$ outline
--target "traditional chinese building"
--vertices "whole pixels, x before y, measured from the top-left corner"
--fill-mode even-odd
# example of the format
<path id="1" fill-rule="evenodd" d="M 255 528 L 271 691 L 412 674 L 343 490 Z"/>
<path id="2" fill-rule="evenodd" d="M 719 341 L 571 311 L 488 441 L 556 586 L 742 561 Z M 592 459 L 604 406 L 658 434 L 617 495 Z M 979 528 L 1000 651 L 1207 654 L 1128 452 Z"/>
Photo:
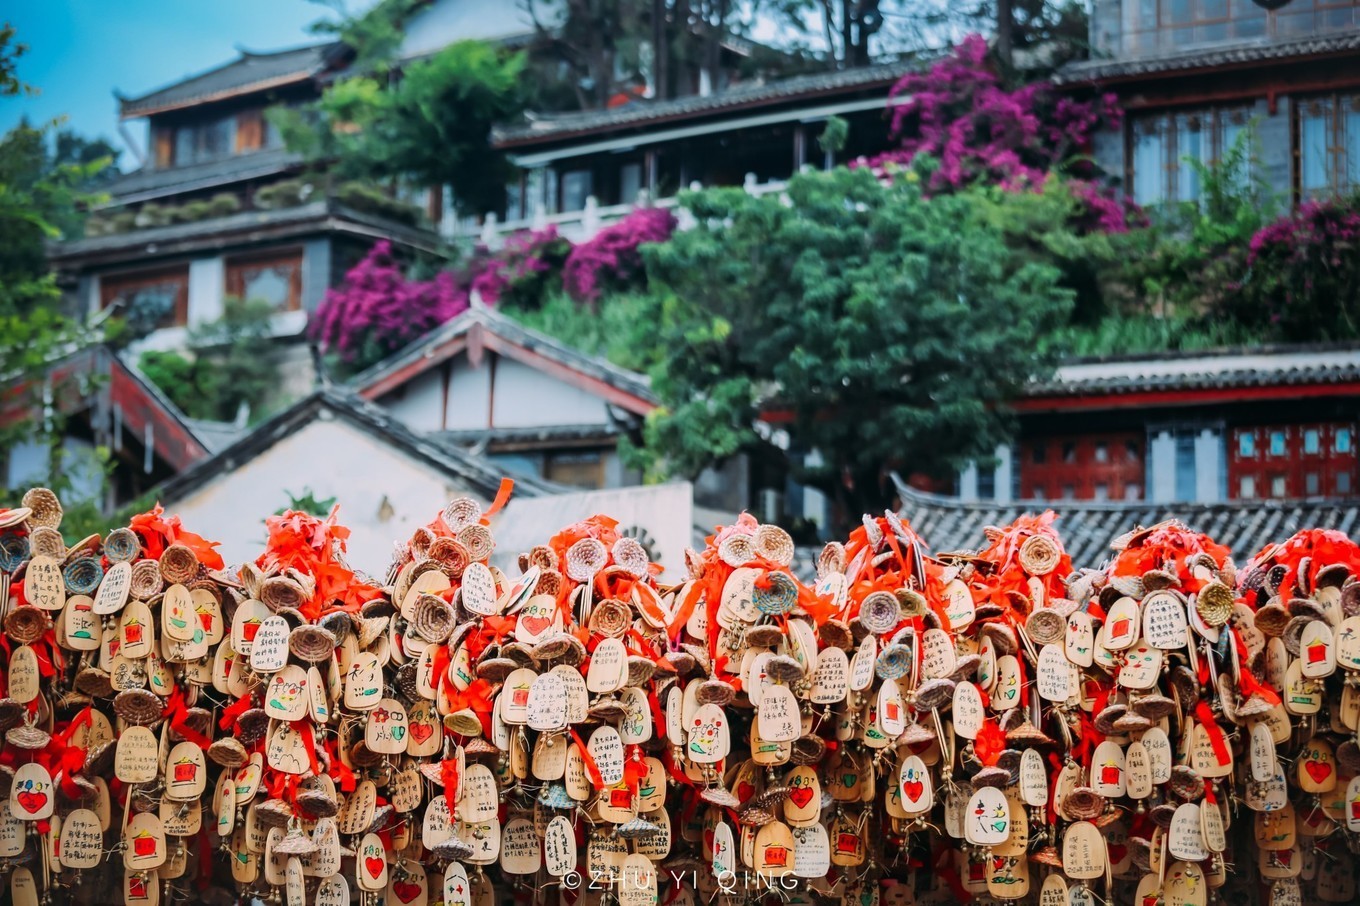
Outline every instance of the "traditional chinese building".
<path id="1" fill-rule="evenodd" d="M 1360 187 L 1360 1 L 1340 0 L 1094 0 L 1090 23 L 1091 60 L 1068 66 L 1059 79 L 1073 89 L 1088 87 L 1115 94 L 1128 116 L 1121 129 L 1102 134 L 1095 147 L 1095 157 L 1138 204 L 1199 199 L 1202 189 L 1200 175 L 1188 160 L 1217 161 L 1247 127 L 1254 127 L 1254 165 L 1272 191 L 1288 201 Z"/>
<path id="2" fill-rule="evenodd" d="M 998 449 L 995 468 L 969 468 L 959 477 L 958 496 L 965 501 L 1142 501 L 1151 504 L 1245 500 L 1351 499 L 1360 497 L 1360 457 L 1357 453 L 1357 414 L 1360 410 L 1360 346 L 1333 346 L 1078 360 L 1062 365 L 1051 380 L 1033 385 L 1014 405 L 1021 429 L 1016 444 Z"/>

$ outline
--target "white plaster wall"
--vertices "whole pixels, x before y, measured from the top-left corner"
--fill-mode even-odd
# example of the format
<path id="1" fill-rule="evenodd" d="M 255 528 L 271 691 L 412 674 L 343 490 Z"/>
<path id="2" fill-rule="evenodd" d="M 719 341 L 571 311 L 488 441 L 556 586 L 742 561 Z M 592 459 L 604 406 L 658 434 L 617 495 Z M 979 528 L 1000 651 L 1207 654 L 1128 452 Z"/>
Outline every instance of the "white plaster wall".
<path id="1" fill-rule="evenodd" d="M 300 495 L 309 487 L 318 500 L 334 496 L 340 506 L 339 520 L 350 529 L 349 563 L 378 577 L 385 573 L 394 541 L 407 539 L 415 528 L 430 521 L 452 497 L 472 494 L 455 481 L 339 420 L 317 419 L 234 471 L 226 472 L 184 498 L 163 501 L 168 511 L 182 516 L 186 528 L 223 543 L 219 549 L 229 564 L 256 558 L 263 550 L 265 516 L 287 505 L 289 492 Z"/>
<path id="2" fill-rule="evenodd" d="M 221 319 L 223 313 L 225 280 L 223 258 L 219 256 L 192 260 L 189 266 L 188 305 L 188 322 L 191 327 Z"/>
<path id="3" fill-rule="evenodd" d="M 521 4 L 512 0 L 435 0 L 408 23 L 400 52 L 401 57 L 422 56 L 438 50 L 456 41 L 472 39 L 492 40 L 508 36 L 531 33 L 534 25 Z M 552 24 L 556 18 L 553 14 L 553 3 L 540 0 L 536 5 L 545 24 Z"/>
<path id="4" fill-rule="evenodd" d="M 402 393 L 389 395 L 381 400 L 380 404 L 415 432 L 424 433 L 440 430 L 441 426 L 439 409 L 442 403 L 442 393 L 441 368 L 435 368 L 420 375 L 406 384 Z"/>
<path id="5" fill-rule="evenodd" d="M 552 425 L 590 425 L 607 423 L 607 414 L 604 402 L 600 397 L 556 379 L 519 362 L 503 357 L 497 361 L 493 422 L 498 427 L 522 427 Z"/>
<path id="6" fill-rule="evenodd" d="M 460 355 L 453 362 L 449 388 L 447 426 L 448 430 L 479 430 L 490 426 L 491 356 L 486 356 L 480 368 L 471 368 L 466 355 Z"/>

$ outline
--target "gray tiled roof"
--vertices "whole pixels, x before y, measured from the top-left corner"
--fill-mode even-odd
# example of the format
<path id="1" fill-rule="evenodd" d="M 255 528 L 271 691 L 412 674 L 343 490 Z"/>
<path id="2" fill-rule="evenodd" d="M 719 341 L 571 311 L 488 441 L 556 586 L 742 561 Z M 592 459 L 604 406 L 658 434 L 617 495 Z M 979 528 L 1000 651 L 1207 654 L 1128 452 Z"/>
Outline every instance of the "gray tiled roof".
<path id="1" fill-rule="evenodd" d="M 1191 69 L 1237 67 L 1272 61 L 1341 54 L 1360 50 L 1360 30 L 1348 30 L 1340 33 L 1283 41 L 1255 41 L 1177 51 L 1172 53 L 1124 59 L 1091 60 L 1070 64 L 1057 74 L 1057 81 L 1062 84 L 1163 75 Z"/>
<path id="2" fill-rule="evenodd" d="M 416 363 L 425 362 L 427 367 L 433 367 L 443 360 L 436 357 L 434 352 L 478 325 L 512 344 L 532 351 L 555 362 L 654 405 L 656 400 L 646 376 L 617 366 L 600 357 L 589 355 L 566 345 L 551 337 L 528 328 L 510 318 L 482 305 L 477 304 L 396 354 L 380 362 L 355 377 L 350 384 L 361 394 L 390 376 Z"/>
<path id="3" fill-rule="evenodd" d="M 263 453 L 318 417 L 335 417 L 351 422 L 369 435 L 395 447 L 452 477 L 459 479 L 488 499 L 493 498 L 506 471 L 503 467 L 451 445 L 417 435 L 384 409 L 362 399 L 347 389 L 328 386 L 318 389 L 286 410 L 272 417 L 239 439 L 159 486 L 155 493 L 164 504 L 171 505 L 222 474 L 233 470 Z M 516 476 L 516 494 L 535 496 L 560 490 L 558 486 L 533 477 Z"/>
<path id="4" fill-rule="evenodd" d="M 188 166 L 156 168 L 147 167 L 121 175 L 107 189 L 115 204 L 125 204 L 196 191 L 201 191 L 282 173 L 303 163 L 302 156 L 282 148 L 277 148 L 229 156 Z"/>
<path id="5" fill-rule="evenodd" d="M 1214 504 L 1125 502 L 1019 501 L 1011 503 L 967 502 L 914 490 L 894 474 L 901 505 L 899 512 L 936 552 L 985 548 L 984 527 L 1007 525 L 1020 515 L 1055 511 L 1058 516 L 1055 526 L 1076 567 L 1098 567 L 1113 554 L 1109 546 L 1115 538 L 1137 526 L 1149 526 L 1173 518 L 1229 547 L 1236 562 L 1243 563 L 1268 543 L 1282 541 L 1301 528 L 1329 528 L 1360 535 L 1360 500 L 1241 500 Z"/>
<path id="6" fill-rule="evenodd" d="M 327 43 L 258 54 L 242 50 L 237 59 L 203 73 L 189 77 L 137 98 L 119 98 L 122 118 L 135 118 L 167 110 L 297 82 L 316 74 L 324 67 L 326 53 L 334 44 Z"/>
<path id="7" fill-rule="evenodd" d="M 1109 394 L 1159 390 L 1293 385 L 1360 380 L 1360 345 L 1327 345 L 1307 347 L 1266 347 L 1255 349 L 1075 360 L 1060 366 L 1052 379 L 1031 384 L 1025 394 L 1032 397 L 1081 393 Z"/>
<path id="8" fill-rule="evenodd" d="M 323 199 L 312 203 L 282 209 L 246 211 L 222 217 L 53 243 L 48 246 L 49 258 L 56 264 L 66 264 L 108 255 L 167 254 L 204 247 L 221 248 L 234 240 L 239 243 L 257 241 L 264 233 L 294 235 L 333 232 L 351 232 L 369 239 L 389 238 L 400 244 L 418 248 L 431 249 L 439 245 L 438 237 L 430 230 L 415 228 Z"/>
<path id="9" fill-rule="evenodd" d="M 637 101 L 614 109 L 535 117 L 525 124 L 500 126 L 493 133 L 493 142 L 499 146 L 520 145 L 585 133 L 599 133 L 662 121 L 694 117 L 740 108 L 773 104 L 826 94 L 891 85 L 916 67 L 906 63 L 887 64 L 793 77 L 757 85 L 741 86 L 707 96 L 696 96 L 656 102 Z"/>

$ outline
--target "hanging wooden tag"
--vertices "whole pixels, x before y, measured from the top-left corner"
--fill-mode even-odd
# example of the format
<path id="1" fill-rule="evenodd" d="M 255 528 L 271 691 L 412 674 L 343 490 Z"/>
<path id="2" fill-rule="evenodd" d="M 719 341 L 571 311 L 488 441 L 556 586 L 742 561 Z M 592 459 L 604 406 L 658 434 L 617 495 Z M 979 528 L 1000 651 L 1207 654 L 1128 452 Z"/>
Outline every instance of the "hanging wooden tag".
<path id="1" fill-rule="evenodd" d="M 1121 687 L 1136 690 L 1146 690 L 1154 687 L 1159 677 L 1164 658 L 1163 650 L 1152 647 L 1146 643 L 1140 643 L 1127 650 L 1123 667 L 1118 674 L 1118 682 Z"/>
<path id="2" fill-rule="evenodd" d="M 1067 659 L 1062 646 L 1050 644 L 1042 647 L 1040 651 L 1036 669 L 1036 688 L 1043 699 L 1050 702 L 1066 702 L 1075 692 L 1073 665 Z"/>
<path id="3" fill-rule="evenodd" d="M 1124 753 L 1118 744 L 1109 740 L 1105 740 L 1097 746 L 1092 757 L 1091 776 L 1091 784 L 1096 794 L 1106 798 L 1118 798 L 1125 795 L 1126 785 L 1125 779 L 1126 771 L 1126 762 Z"/>
<path id="4" fill-rule="evenodd" d="M 973 683 L 964 681 L 956 684 L 954 692 L 952 708 L 954 731 L 960 738 L 975 741 L 982 728 L 985 717 L 985 711 L 979 690 Z M 904 721 L 901 729 L 905 729 Z M 885 686 L 890 684 L 885 682 Z"/>
<path id="5" fill-rule="evenodd" d="M 155 780 L 158 772 L 158 743 L 154 733 L 148 727 L 135 726 L 127 728 L 119 735 L 115 751 L 114 773 L 116 778 L 123 783 L 146 783 Z"/>
<path id="6" fill-rule="evenodd" d="M 1021 699 L 1020 666 L 1014 655 L 1005 655 L 996 660 L 996 680 L 991 694 L 990 705 L 994 710 L 1001 711 L 1011 710 L 1020 704 Z"/>
<path id="7" fill-rule="evenodd" d="M 36 652 L 30 645 L 20 645 L 14 649 L 9 661 L 8 674 L 8 695 L 17 703 L 25 705 L 36 701 L 41 693 L 42 679 Z"/>
<path id="8" fill-rule="evenodd" d="M 791 830 L 788 826 L 777 820 L 763 825 L 756 834 L 754 848 L 755 857 L 753 866 L 757 873 L 767 878 L 781 878 L 793 873 L 794 840 Z M 835 858 L 833 849 L 833 863 Z"/>
<path id="9" fill-rule="evenodd" d="M 551 595 L 535 595 L 528 599 L 518 614 L 515 631 L 516 640 L 527 645 L 535 645 L 562 629 L 562 621 L 556 598 Z"/>
<path id="10" fill-rule="evenodd" d="M 719 879 L 734 875 L 738 869 L 738 853 L 731 827 L 720 819 L 713 828 L 711 840 L 711 859 L 713 872 Z"/>
<path id="11" fill-rule="evenodd" d="M 1314 738 L 1306 744 L 1297 757 L 1297 780 L 1300 789 L 1306 793 L 1319 794 L 1330 792 L 1337 786 L 1337 776 L 1335 756 L 1329 743 L 1319 738 Z"/>
<path id="12" fill-rule="evenodd" d="M 972 795 L 966 808 L 965 837 L 968 842 L 976 845 L 989 846 L 1005 842 L 1009 835 L 1010 823 L 1009 805 L 1002 790 L 994 787 L 980 787 Z"/>
<path id="13" fill-rule="evenodd" d="M 1022 752 L 1020 769 L 1019 784 L 1023 800 L 1030 807 L 1045 807 L 1048 802 L 1049 785 L 1047 779 L 1047 770 L 1042 757 L 1037 750 L 1030 748 Z"/>
<path id="14" fill-rule="evenodd" d="M 1209 852 L 1204 845 L 1200 804 L 1191 802 L 1179 805 L 1174 813 L 1167 837 L 1169 853 L 1176 859 L 1193 862 L 1205 861 L 1209 856 Z"/>
<path id="15" fill-rule="evenodd" d="M 700 706 L 689 723 L 687 730 L 686 754 L 689 761 L 699 764 L 713 764 L 725 758 L 730 750 L 730 728 L 728 719 L 721 706 L 711 703 Z"/>
<path id="16" fill-rule="evenodd" d="M 1030 887 L 1029 861 L 1022 855 L 999 855 L 994 853 L 987 859 L 986 868 L 987 891 L 993 896 L 1003 900 L 1021 899 L 1028 895 Z"/>
<path id="17" fill-rule="evenodd" d="M 66 602 L 66 586 L 60 561 L 52 556 L 40 555 L 32 558 L 27 564 L 24 581 L 24 594 L 30 605 L 35 606 L 46 611 L 60 611 Z"/>
<path id="18" fill-rule="evenodd" d="M 308 715 L 308 706 L 311 699 L 308 674 L 299 664 L 289 664 L 273 675 L 268 684 L 264 701 L 264 710 L 272 718 L 287 721 L 301 720 Z"/>
<path id="19" fill-rule="evenodd" d="M 899 787 L 901 794 L 902 807 L 910 815 L 918 815 L 929 811 L 933 806 L 934 802 L 932 781 L 928 770 L 922 759 L 915 755 L 908 755 L 902 762 L 899 772 Z"/>
<path id="20" fill-rule="evenodd" d="M 181 584 L 172 584 L 166 588 L 161 601 L 161 634 L 167 638 L 184 641 L 192 640 L 196 631 L 202 632 L 203 628 L 197 621 L 193 598 L 188 588 Z"/>
<path id="21" fill-rule="evenodd" d="M 281 721 L 274 723 L 268 734 L 265 753 L 267 764 L 276 770 L 293 775 L 300 775 L 309 771 L 312 756 L 304 740 L 296 725 Z"/>
<path id="22" fill-rule="evenodd" d="M 1323 701 L 1323 686 L 1304 677 L 1302 670 L 1304 662 L 1300 659 L 1294 659 L 1289 661 L 1284 677 L 1282 701 L 1284 706 L 1290 714 L 1301 716 L 1317 714 L 1321 709 Z"/>
<path id="23" fill-rule="evenodd" d="M 62 614 L 66 647 L 76 651 L 98 651 L 102 636 L 102 621 L 98 619 L 93 610 L 93 599 L 84 595 L 76 595 L 68 598 Z"/>
<path id="24" fill-rule="evenodd" d="M 1115 601 L 1108 611 L 1104 625 L 1104 647 L 1112 651 L 1120 651 L 1128 649 L 1137 643 L 1141 626 L 1139 603 L 1131 597 L 1125 596 Z"/>
<path id="25" fill-rule="evenodd" d="M 1201 866 L 1185 861 L 1176 861 L 1168 867 L 1166 880 L 1164 886 L 1164 906 L 1206 906 L 1208 891 L 1208 884 Z"/>
<path id="26" fill-rule="evenodd" d="M 1095 825 L 1086 821 L 1078 821 L 1071 824 L 1064 833 L 1062 851 L 1063 871 L 1069 878 L 1077 880 L 1090 880 L 1103 876 L 1106 870 L 1107 854 L 1104 839 Z"/>
<path id="27" fill-rule="evenodd" d="M 596 648 L 592 654 L 586 678 L 586 688 L 590 693 L 611 693 L 623 688 L 627 677 L 627 654 L 623 642 L 616 638 L 605 638 Z"/>
<path id="28" fill-rule="evenodd" d="M 1064 640 L 1064 653 L 1070 662 L 1081 668 L 1091 667 L 1094 662 L 1095 642 L 1094 621 L 1090 615 L 1083 611 L 1075 611 L 1069 615 Z"/>
<path id="29" fill-rule="evenodd" d="M 769 741 L 787 742 L 797 739 L 801 734 L 801 723 L 797 699 L 789 687 L 779 684 L 769 684 L 765 688 L 760 697 L 757 709 L 757 720 L 761 737 Z"/>
<path id="30" fill-rule="evenodd" d="M 926 629 L 922 636 L 922 660 L 921 669 L 924 676 L 928 678 L 942 678 L 954 672 L 957 662 L 957 657 L 953 641 L 947 633 L 940 629 Z"/>
<path id="31" fill-rule="evenodd" d="M 575 869 L 577 858 L 577 849 L 574 831 L 570 820 L 561 814 L 550 820 L 544 836 L 543 852 L 546 871 L 551 877 L 560 878 Z"/>
<path id="32" fill-rule="evenodd" d="M 831 851 L 829 835 L 825 826 L 819 823 L 791 829 L 794 840 L 794 876 L 805 879 L 824 878 L 831 870 Z"/>
<path id="33" fill-rule="evenodd" d="M 1186 647 L 1188 640 L 1188 624 L 1185 606 L 1176 592 L 1169 590 L 1162 590 L 1150 594 L 1143 600 L 1142 627 L 1143 640 L 1151 647 L 1163 650 L 1176 650 Z"/>
<path id="34" fill-rule="evenodd" d="M 287 663 L 290 628 L 282 616 L 275 614 L 263 620 L 250 647 L 250 665 L 257 673 L 270 673 L 280 670 Z"/>
<path id="35" fill-rule="evenodd" d="M 503 826 L 499 861 L 501 870 L 510 875 L 528 875 L 538 871 L 542 858 L 539 839 L 535 831 L 533 821 L 525 818 L 512 818 Z"/>
<path id="36" fill-rule="evenodd" d="M 124 831 L 123 838 L 126 845 L 123 859 L 125 868 L 131 871 L 143 871 L 158 868 L 166 861 L 167 852 L 164 828 L 158 815 L 150 812 L 133 814 Z"/>
<path id="37" fill-rule="evenodd" d="M 1337 663 L 1334 638 L 1330 626 L 1323 620 L 1312 620 L 1305 625 L 1299 639 L 1300 650 L 1301 672 L 1303 676 L 1312 679 L 1324 678 L 1335 672 Z"/>
<path id="38" fill-rule="evenodd" d="M 967 585 L 956 577 L 945 585 L 942 595 L 946 617 L 952 631 L 958 632 L 971 625 L 975 617 L 975 607 L 972 595 Z"/>
<path id="39" fill-rule="evenodd" d="M 471 613 L 481 616 L 492 616 L 498 613 L 498 598 L 494 576 L 489 568 L 482 562 L 473 562 L 467 566 L 460 580 L 460 595 L 462 606 Z"/>
<path id="40" fill-rule="evenodd" d="M 35 762 L 19 765 L 13 775 L 9 802 L 11 813 L 16 819 L 27 821 L 43 820 L 52 816 L 55 804 L 55 791 L 51 775 L 44 766 Z"/>
<path id="41" fill-rule="evenodd" d="M 443 898 L 445 906 L 471 906 L 473 899 L 472 886 L 463 866 L 457 862 L 451 862 L 445 869 L 443 880 Z M 346 900 L 344 906 L 348 906 L 348 900 Z"/>
<path id="42" fill-rule="evenodd" d="M 383 687 L 380 661 L 377 655 L 368 651 L 361 651 L 356 654 L 345 675 L 344 682 L 344 701 L 346 708 L 353 710 L 367 711 L 377 707 L 382 698 Z"/>
<path id="43" fill-rule="evenodd" d="M 385 849 L 381 839 L 374 832 L 363 835 L 356 850 L 356 879 L 360 890 L 372 892 L 385 889 L 388 882 L 388 866 Z"/>
<path id="44" fill-rule="evenodd" d="M 860 643 L 849 663 L 849 690 L 859 692 L 869 688 L 875 678 L 874 667 L 877 656 L 877 639 L 872 635 L 867 635 Z"/>
<path id="45" fill-rule="evenodd" d="M 617 730 L 609 726 L 602 726 L 595 729 L 587 742 L 588 752 L 593 758 L 605 785 L 612 786 L 621 782 L 624 777 L 624 746 Z"/>
<path id="46" fill-rule="evenodd" d="M 1131 799 L 1140 800 L 1150 797 L 1154 788 L 1149 754 L 1142 740 L 1134 740 L 1129 746 L 1125 754 L 1125 792 Z"/>
<path id="47" fill-rule="evenodd" d="M 381 699 L 375 710 L 371 711 L 365 724 L 365 744 L 372 752 L 388 755 L 402 754 L 406 751 L 408 726 L 406 709 L 398 700 L 390 698 Z"/>
<path id="48" fill-rule="evenodd" d="M 166 779 L 165 794 L 166 798 L 177 801 L 198 800 L 206 788 L 207 778 L 207 768 L 203 750 L 195 743 L 186 741 L 178 744 L 170 750 L 166 763 Z"/>

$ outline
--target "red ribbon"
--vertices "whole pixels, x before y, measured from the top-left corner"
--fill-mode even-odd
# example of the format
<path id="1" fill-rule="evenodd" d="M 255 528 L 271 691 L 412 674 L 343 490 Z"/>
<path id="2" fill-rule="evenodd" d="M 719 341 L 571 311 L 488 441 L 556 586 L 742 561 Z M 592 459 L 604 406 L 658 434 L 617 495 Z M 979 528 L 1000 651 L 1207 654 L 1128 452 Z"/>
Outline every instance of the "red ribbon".
<path id="1" fill-rule="evenodd" d="M 1222 729 L 1218 726 L 1208 702 L 1201 700 L 1196 705 L 1194 713 L 1205 729 L 1219 766 L 1231 765 L 1231 758 Z"/>
<path id="2" fill-rule="evenodd" d="M 211 738 L 195 730 L 186 723 L 187 708 L 183 699 L 182 691 L 176 688 L 172 693 L 161 716 L 169 720 L 170 727 L 186 740 L 193 743 L 203 750 L 208 749 L 212 743 Z M 309 753 L 315 758 L 314 752 L 309 748 Z"/>
<path id="3" fill-rule="evenodd" d="M 574 728 L 569 727 L 569 732 L 579 752 L 588 774 L 597 790 L 602 791 L 606 788 L 602 775 L 593 757 L 588 751 L 587 747 Z"/>
<path id="4" fill-rule="evenodd" d="M 441 778 L 443 782 L 443 792 L 451 821 L 456 813 L 456 806 L 459 778 L 458 766 L 456 759 L 444 759 L 441 763 Z"/>
<path id="5" fill-rule="evenodd" d="M 483 526 L 508 503 L 512 494 L 514 486 L 514 481 L 507 477 L 503 477 L 500 482 L 497 494 L 491 505 L 482 515 L 481 521 Z"/>

